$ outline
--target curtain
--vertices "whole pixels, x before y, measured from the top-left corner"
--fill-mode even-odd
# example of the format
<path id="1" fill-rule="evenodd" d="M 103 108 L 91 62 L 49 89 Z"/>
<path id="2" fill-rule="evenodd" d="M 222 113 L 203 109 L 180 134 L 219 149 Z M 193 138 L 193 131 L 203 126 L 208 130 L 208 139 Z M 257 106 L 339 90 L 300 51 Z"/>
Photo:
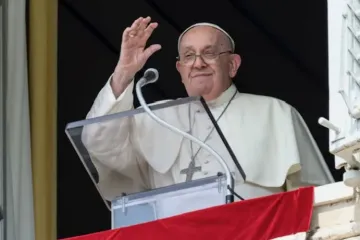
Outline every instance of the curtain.
<path id="1" fill-rule="evenodd" d="M 4 48 L 3 44 L 5 35 L 3 20 L 4 16 L 4 4 L 0 4 L 0 240 L 5 239 L 4 234 L 4 222 L 3 220 L 4 214 L 3 210 L 5 201 L 4 197 L 5 191 L 5 173 L 4 169 L 5 151 L 4 152 L 5 144 L 4 146 L 5 134 L 4 132 L 5 128 L 5 109 L 4 105 L 5 101 L 4 76 L 4 70 L 3 72 L 4 64 Z"/>
<path id="2" fill-rule="evenodd" d="M 4 150 L 5 146 L 4 144 L 5 136 L 4 132 L 5 128 L 5 110 L 4 106 L 5 100 L 4 77 L 4 73 L 3 69 L 4 65 L 4 49 L 3 45 L 5 34 L 3 23 L 4 13 L 4 4 L 0 4 L 0 61 L 0 240 L 4 240 L 4 223 L 3 219 L 4 215 L 3 209 L 5 201 L 4 202 L 5 185 L 6 181 L 5 180 L 5 173 L 4 168 L 5 152 Z"/>
<path id="3" fill-rule="evenodd" d="M 57 8 L 58 2 L 54 0 L 29 0 L 29 21 L 28 25 L 29 29 L 29 80 L 31 123 L 32 158 L 34 189 L 34 204 L 36 224 L 36 240 L 49 240 L 56 239 L 56 193 L 57 189 L 56 184 L 56 142 L 57 84 L 56 80 L 57 76 Z"/>
<path id="4" fill-rule="evenodd" d="M 33 192 L 31 160 L 30 125 L 28 83 L 27 54 L 26 33 L 26 0 L 7 0 L 3 2 L 3 41 L 3 72 L 2 77 L 3 94 L 2 98 L 3 114 L 3 143 L 2 141 L 5 166 L 5 201 L 4 209 L 5 215 L 5 239 L 18 240 L 35 240 L 34 225 L 33 198 Z"/>

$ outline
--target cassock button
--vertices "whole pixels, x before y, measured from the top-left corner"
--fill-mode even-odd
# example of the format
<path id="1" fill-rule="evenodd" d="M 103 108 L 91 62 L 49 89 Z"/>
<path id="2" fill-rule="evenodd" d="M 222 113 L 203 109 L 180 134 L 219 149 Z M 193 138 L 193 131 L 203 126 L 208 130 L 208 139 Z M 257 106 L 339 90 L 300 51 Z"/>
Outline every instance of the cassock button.
<path id="1" fill-rule="evenodd" d="M 206 160 L 205 159 L 204 164 L 208 164 L 209 162 L 210 161 Z"/>

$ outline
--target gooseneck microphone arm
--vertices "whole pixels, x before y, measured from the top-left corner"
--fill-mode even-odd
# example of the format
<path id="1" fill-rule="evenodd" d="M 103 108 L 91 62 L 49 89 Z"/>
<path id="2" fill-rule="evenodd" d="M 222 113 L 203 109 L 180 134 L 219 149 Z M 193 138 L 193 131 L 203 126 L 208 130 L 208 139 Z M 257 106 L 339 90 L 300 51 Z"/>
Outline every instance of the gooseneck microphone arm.
<path id="1" fill-rule="evenodd" d="M 234 188 L 234 181 L 229 167 L 221 156 L 214 150 L 209 146 L 200 140 L 189 134 L 174 127 L 156 116 L 150 109 L 147 105 L 143 97 L 142 93 L 141 88 L 148 84 L 153 83 L 157 81 L 159 76 L 158 71 L 155 69 L 149 68 L 151 69 L 146 70 L 143 77 L 137 82 L 136 87 L 136 94 L 138 98 L 140 104 L 149 115 L 153 119 L 160 124 L 174 132 L 183 136 L 191 141 L 195 142 L 205 149 L 211 154 L 215 157 L 222 166 L 225 171 L 226 179 L 227 184 L 226 203 L 234 202 L 234 196 L 231 190 L 235 189 Z"/>

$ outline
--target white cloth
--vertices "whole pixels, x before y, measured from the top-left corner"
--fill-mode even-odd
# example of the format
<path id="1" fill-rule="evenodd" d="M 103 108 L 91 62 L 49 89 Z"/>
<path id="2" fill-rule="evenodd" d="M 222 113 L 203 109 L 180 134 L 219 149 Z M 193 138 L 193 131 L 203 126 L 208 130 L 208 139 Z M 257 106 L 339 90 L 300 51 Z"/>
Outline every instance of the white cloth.
<path id="1" fill-rule="evenodd" d="M 263 196 L 283 191 L 283 187 L 286 179 L 302 184 L 321 185 L 334 181 L 318 148 L 300 114 L 292 107 L 283 101 L 270 97 L 247 94 L 238 92 L 218 123 L 229 144 L 246 174 L 246 184 L 242 179 L 229 156 L 222 142 L 217 142 L 215 137 L 211 146 L 217 147 L 220 155 L 224 156 L 235 175 L 235 191 L 246 199 Z M 187 168 L 191 158 L 189 151 L 189 142 L 185 142 L 183 137 L 174 133 L 155 122 L 144 112 L 132 118 L 85 126 L 82 133 L 82 140 L 88 151 L 100 176 L 98 186 L 105 197 L 110 200 L 125 191 L 138 191 L 165 186 L 185 181 L 185 175 L 180 174 L 180 170 Z M 110 84 L 110 79 L 98 95 L 86 118 L 92 118 L 133 109 L 133 91 L 134 86 L 132 82 L 121 96 L 115 99 Z M 185 130 L 189 128 L 188 105 L 184 104 L 170 109 L 156 111 L 157 116 L 178 128 Z M 194 174 L 194 179 L 211 176 L 222 170 L 220 165 L 203 149 L 197 156 L 197 165 L 201 166 L 202 170 Z M 203 140 L 209 132 L 209 120 L 205 121 L 207 115 L 203 108 L 195 104 L 192 111 L 195 116 L 193 132 L 199 139 Z M 219 116 L 235 92 L 237 88 L 233 85 L 217 99 L 208 103 L 215 120 Z M 199 146 L 194 145 L 195 152 Z M 209 138 L 209 144 L 213 139 Z"/>

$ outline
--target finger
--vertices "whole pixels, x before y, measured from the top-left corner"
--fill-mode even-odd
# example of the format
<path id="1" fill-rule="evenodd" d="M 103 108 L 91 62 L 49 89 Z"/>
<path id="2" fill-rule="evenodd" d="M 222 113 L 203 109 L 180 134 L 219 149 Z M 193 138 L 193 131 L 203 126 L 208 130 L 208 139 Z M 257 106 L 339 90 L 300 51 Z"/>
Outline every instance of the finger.
<path id="1" fill-rule="evenodd" d="M 123 35 L 122 37 L 123 41 L 127 41 L 130 37 L 131 29 L 132 28 L 128 27 L 124 30 Z"/>
<path id="2" fill-rule="evenodd" d="M 144 55 L 145 61 L 152 55 L 157 51 L 161 49 L 161 45 L 159 44 L 155 44 L 150 46 L 144 51 Z"/>
<path id="3" fill-rule="evenodd" d="M 132 24 L 130 28 L 133 30 L 138 29 L 139 26 L 143 18 L 144 17 L 139 17 L 139 18 L 135 20 Z"/>
<path id="4" fill-rule="evenodd" d="M 144 30 L 145 30 L 145 29 L 150 22 L 151 20 L 151 19 L 148 15 L 148 17 L 142 19 L 139 25 L 139 29 L 138 29 L 139 31 Z"/>
<path id="5" fill-rule="evenodd" d="M 145 30 L 144 33 L 145 40 L 146 40 L 150 37 L 154 30 L 158 27 L 158 23 L 154 22 L 154 23 L 149 24 Z"/>
<path id="6" fill-rule="evenodd" d="M 151 18 L 149 17 L 145 17 L 147 18 L 142 19 L 141 23 L 139 25 L 138 32 L 138 36 L 141 37 L 144 35 L 144 32 L 151 20 Z"/>
<path id="7" fill-rule="evenodd" d="M 140 26 L 141 22 L 143 18 L 141 17 L 140 17 L 134 21 L 131 26 L 130 29 L 129 35 L 131 36 L 135 36 L 137 33 Z"/>
<path id="8" fill-rule="evenodd" d="M 128 27 L 123 31 L 123 33 L 122 37 L 123 41 L 127 41 L 130 37 L 130 35 L 129 37 L 131 29 L 132 28 Z"/>
<path id="9" fill-rule="evenodd" d="M 140 17 L 134 21 L 131 26 L 126 28 L 123 32 L 123 36 L 122 37 L 123 41 L 125 41 L 129 39 L 130 35 L 131 35 L 135 34 L 134 30 L 138 28 L 137 27 L 142 20 L 142 17 Z"/>

